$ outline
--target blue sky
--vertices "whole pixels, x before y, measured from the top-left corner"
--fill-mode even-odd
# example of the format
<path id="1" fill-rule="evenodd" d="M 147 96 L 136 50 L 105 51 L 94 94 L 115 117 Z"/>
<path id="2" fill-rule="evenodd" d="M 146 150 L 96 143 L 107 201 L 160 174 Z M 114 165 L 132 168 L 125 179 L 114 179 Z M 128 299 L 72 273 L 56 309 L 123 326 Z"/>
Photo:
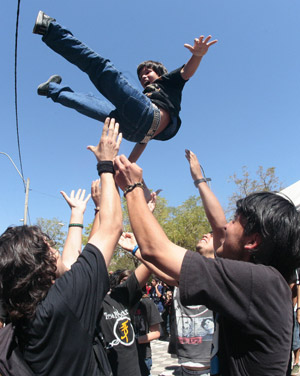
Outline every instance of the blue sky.
<path id="1" fill-rule="evenodd" d="M 114 0 L 107 2 L 92 0 L 79 1 L 43 0 L 21 1 L 18 46 L 18 108 L 21 151 L 25 178 L 30 177 L 29 211 L 32 224 L 37 217 L 51 218 L 56 217 L 66 223 L 69 218 L 69 208 L 58 192 L 63 189 L 68 193 L 74 188 L 90 188 L 91 181 L 97 178 L 95 157 L 85 148 L 90 144 L 97 144 L 101 133 L 101 124 L 36 94 L 36 87 L 54 73 L 60 74 L 65 82 L 76 91 L 98 93 L 83 73 L 48 48 L 32 30 L 37 13 L 41 9 L 71 30 L 73 34 L 102 55 L 109 58 L 134 84 L 139 85 L 135 73 L 138 63 L 147 59 L 162 61 L 170 71 L 189 60 L 190 54 L 182 45 L 193 42 L 194 37 L 210 34 L 219 41 L 204 58 L 198 71 L 184 89 L 181 114 L 182 126 L 176 137 L 167 142 L 152 141 L 139 161 L 149 186 L 154 189 L 161 188 L 170 205 L 178 205 L 197 192 L 192 183 L 184 153 L 186 147 L 197 154 L 212 182 L 212 188 L 225 207 L 234 187 L 227 179 L 236 171 L 239 175 L 244 164 L 254 174 L 259 165 L 276 168 L 276 172 L 285 187 L 299 180 L 298 151 L 299 147 L 300 91 L 299 47 L 300 43 L 300 4 L 298 0 L 254 0 L 247 2 L 236 0 L 190 0 L 185 2 L 170 0 L 154 0 L 150 2 Z M 17 1 L 7 1 L 0 4 L 2 41 L 1 82 L 1 128 L 0 151 L 8 153 L 19 168 L 14 106 L 14 50 Z M 23 216 L 25 195 L 22 181 L 7 158 L 0 154 L 0 166 L 2 181 L 0 189 L 1 205 L 0 231 L 3 232 L 8 225 L 17 224 Z M 91 222 L 93 215 L 93 205 L 89 203 L 84 224 Z M 124 140 L 120 153 L 129 154 L 133 144 Z"/>

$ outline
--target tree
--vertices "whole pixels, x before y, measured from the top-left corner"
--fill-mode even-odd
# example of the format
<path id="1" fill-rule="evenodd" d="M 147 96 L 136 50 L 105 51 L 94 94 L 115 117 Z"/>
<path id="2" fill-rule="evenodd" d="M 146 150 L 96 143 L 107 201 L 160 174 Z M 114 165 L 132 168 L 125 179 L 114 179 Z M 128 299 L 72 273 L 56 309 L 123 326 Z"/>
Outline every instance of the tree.
<path id="1" fill-rule="evenodd" d="M 55 244 L 55 248 L 61 251 L 62 251 L 66 237 L 66 234 L 62 229 L 63 224 L 59 219 L 55 218 L 49 219 L 41 218 L 37 218 L 36 223 L 36 225 L 40 227 L 44 233 L 48 235 L 50 238 Z"/>
<path id="2" fill-rule="evenodd" d="M 283 188 L 281 183 L 275 173 L 275 167 L 270 167 L 265 170 L 261 165 L 256 172 L 257 178 L 251 178 L 247 166 L 242 166 L 242 177 L 238 177 L 235 172 L 228 180 L 234 182 L 237 190 L 229 197 L 229 202 L 227 212 L 230 213 L 234 212 L 236 205 L 236 201 L 254 192 L 263 191 L 279 191 Z"/>

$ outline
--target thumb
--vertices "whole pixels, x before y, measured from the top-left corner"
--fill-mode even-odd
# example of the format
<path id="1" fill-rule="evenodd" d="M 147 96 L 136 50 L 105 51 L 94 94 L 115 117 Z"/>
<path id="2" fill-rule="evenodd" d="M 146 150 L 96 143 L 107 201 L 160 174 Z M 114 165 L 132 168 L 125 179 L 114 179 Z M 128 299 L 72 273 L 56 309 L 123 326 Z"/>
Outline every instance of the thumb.
<path id="1" fill-rule="evenodd" d="M 93 154 L 96 147 L 91 145 L 90 145 L 86 147 L 88 148 L 87 149 L 93 152 Z"/>
<path id="2" fill-rule="evenodd" d="M 190 52 L 193 52 L 193 46 L 192 46 L 188 44 L 184 44 L 184 47 L 188 49 L 189 49 Z"/>

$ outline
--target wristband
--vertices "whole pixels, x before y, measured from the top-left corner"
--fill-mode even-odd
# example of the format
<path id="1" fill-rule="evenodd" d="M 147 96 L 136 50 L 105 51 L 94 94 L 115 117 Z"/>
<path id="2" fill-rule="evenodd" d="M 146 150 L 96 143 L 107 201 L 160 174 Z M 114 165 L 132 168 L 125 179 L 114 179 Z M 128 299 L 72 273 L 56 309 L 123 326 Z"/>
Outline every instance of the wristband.
<path id="1" fill-rule="evenodd" d="M 112 161 L 99 161 L 97 165 L 97 170 L 100 177 L 102 173 L 106 172 L 114 174 L 115 173 L 113 163 Z"/>
<path id="2" fill-rule="evenodd" d="M 296 309 L 296 311 L 300 310 L 300 307 Z"/>
<path id="3" fill-rule="evenodd" d="M 194 184 L 196 188 L 198 188 L 198 184 L 203 183 L 201 182 L 206 182 L 211 181 L 211 178 L 200 178 L 202 179 L 198 179 L 194 181 Z"/>
<path id="4" fill-rule="evenodd" d="M 143 183 L 140 182 L 136 183 L 135 183 L 132 185 L 125 186 L 127 187 L 124 189 L 124 197 L 126 197 L 126 195 L 129 191 L 130 192 L 137 187 L 139 187 L 143 189 L 144 187 Z"/>
<path id="5" fill-rule="evenodd" d="M 136 244 L 133 250 L 132 249 L 132 254 L 134 257 L 136 253 L 139 248 L 140 247 Z"/>
<path id="6" fill-rule="evenodd" d="M 83 229 L 84 225 L 83 227 L 83 224 L 77 223 L 70 223 L 68 227 L 70 228 L 71 227 L 79 227 Z"/>

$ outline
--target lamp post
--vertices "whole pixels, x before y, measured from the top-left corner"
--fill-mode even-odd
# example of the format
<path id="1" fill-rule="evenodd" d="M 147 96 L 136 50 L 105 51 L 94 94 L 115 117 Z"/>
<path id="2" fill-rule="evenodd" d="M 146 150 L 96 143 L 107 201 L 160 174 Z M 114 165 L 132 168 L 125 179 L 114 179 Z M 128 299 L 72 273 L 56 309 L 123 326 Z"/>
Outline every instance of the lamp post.
<path id="1" fill-rule="evenodd" d="M 10 161 L 13 165 L 16 170 L 24 183 L 26 187 L 25 192 L 25 198 L 24 215 L 24 219 L 23 224 L 26 225 L 27 223 L 28 202 L 29 190 L 30 180 L 28 177 L 26 181 L 16 166 L 12 159 L 7 153 L 3 152 L 0 151 L 0 154 L 2 154 L 8 157 Z"/>

